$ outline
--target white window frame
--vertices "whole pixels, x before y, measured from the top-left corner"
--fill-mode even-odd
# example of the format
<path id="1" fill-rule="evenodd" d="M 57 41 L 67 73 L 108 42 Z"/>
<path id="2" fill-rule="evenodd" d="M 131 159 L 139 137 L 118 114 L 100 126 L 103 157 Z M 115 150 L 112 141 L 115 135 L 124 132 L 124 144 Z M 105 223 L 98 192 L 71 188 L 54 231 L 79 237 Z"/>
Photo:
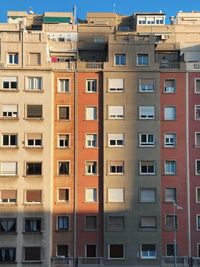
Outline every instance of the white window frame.
<path id="1" fill-rule="evenodd" d="M 10 176 L 8 177 L 13 176 L 17 176 L 18 172 L 18 162 L 16 161 L 1 161 L 0 164 L 0 176 L 7 176 L 5 177 Z M 5 171 L 6 170 L 2 170 L 9 167 L 9 163 L 11 165 L 13 165 L 11 169 L 12 169 L 14 170 L 10 170 L 6 171 L 6 174 Z M 6 168 L 6 164 L 8 165 Z"/>
<path id="2" fill-rule="evenodd" d="M 196 203 L 200 203 L 200 187 L 196 187 Z M 199 192 L 199 200 L 198 197 L 198 190 Z"/>
<path id="3" fill-rule="evenodd" d="M 200 231 L 200 214 L 196 214 L 196 230 L 199 231 Z M 198 218 L 199 218 L 199 219 L 198 220 Z M 198 222 L 199 222 L 199 223 L 198 224 Z"/>
<path id="4" fill-rule="evenodd" d="M 167 175 L 176 175 L 177 169 L 177 162 L 174 160 L 168 160 L 164 161 L 164 174 Z M 167 163 L 169 168 L 169 164 L 171 165 L 170 167 L 170 171 L 167 171 Z M 174 168 L 174 172 L 173 170 Z"/>
<path id="5" fill-rule="evenodd" d="M 199 137 L 200 137 L 200 132 L 195 132 L 195 147 L 198 148 L 200 147 L 200 141 L 198 145 L 197 139 L 198 139 L 197 137 L 197 135 L 199 135 Z M 199 139 L 200 139 L 200 138 Z"/>
<path id="6" fill-rule="evenodd" d="M 113 260 L 121 260 L 125 259 L 125 245 L 123 244 L 119 244 L 113 243 L 115 244 L 108 244 L 108 259 Z M 123 257 L 121 258 L 111 258 L 110 255 L 110 246 L 112 245 L 122 245 L 123 247 Z"/>
<path id="7" fill-rule="evenodd" d="M 70 229 L 70 216 L 69 215 L 65 215 L 59 214 L 58 216 L 57 214 L 56 221 L 56 229 L 59 231 L 69 231 Z M 66 228 L 60 228 L 59 225 L 59 218 L 67 218 L 68 222 L 67 221 L 68 225 Z"/>
<path id="8" fill-rule="evenodd" d="M 3 76 L 2 79 L 2 89 L 5 90 L 9 90 L 7 91 L 11 90 L 14 91 L 18 91 L 18 77 L 16 76 Z M 7 82 L 8 84 L 8 88 L 5 88 L 4 86 L 4 82 Z M 12 88 L 12 83 L 16 83 L 16 87 Z"/>
<path id="9" fill-rule="evenodd" d="M 98 162 L 95 160 L 88 160 L 86 161 L 85 162 L 85 175 L 90 175 L 90 176 L 94 175 L 98 175 Z M 93 166 L 94 166 L 96 171 L 95 172 L 91 171 L 93 170 Z M 88 166 L 90 166 L 90 171 L 88 171 Z"/>
<path id="10" fill-rule="evenodd" d="M 155 91 L 155 80 L 153 78 L 143 77 L 145 78 L 140 78 L 139 81 L 139 92 L 144 93 L 151 93 Z M 145 80 L 153 81 L 152 85 L 151 83 L 144 83 L 144 79 Z"/>
<path id="11" fill-rule="evenodd" d="M 70 78 L 66 78 L 62 77 L 64 78 L 58 78 L 58 86 L 57 84 L 58 88 L 58 93 L 70 93 L 70 91 L 71 83 Z M 67 84 L 69 86 L 66 86 L 66 82 Z"/>
<path id="12" fill-rule="evenodd" d="M 98 143 L 97 134 L 95 133 L 86 133 L 85 136 L 85 147 L 88 148 L 97 148 L 98 144 L 96 143 Z"/>
<path id="13" fill-rule="evenodd" d="M 108 118 L 113 120 L 117 119 L 118 120 L 124 119 L 125 115 L 124 114 L 124 106 L 108 106 Z"/>
<path id="14" fill-rule="evenodd" d="M 176 147 L 176 133 L 165 133 L 164 136 L 164 146 L 167 148 L 172 148 Z"/>
<path id="15" fill-rule="evenodd" d="M 139 136 L 139 143 L 140 147 L 154 147 L 155 145 L 155 134 L 153 133 L 140 133 Z M 145 135 L 146 135 L 146 140 L 148 141 L 144 142 L 146 143 L 142 142 L 142 136 Z M 150 136 L 151 138 L 153 135 L 153 140 L 152 142 L 148 140 Z"/>
<path id="16" fill-rule="evenodd" d="M 25 132 L 25 147 L 27 148 L 31 147 L 29 148 L 41 148 L 43 145 L 43 137 L 42 133 L 31 133 L 27 132 L 26 134 Z M 34 136 L 34 135 L 37 136 L 37 135 L 41 137 L 41 139 L 37 138 L 38 137 L 32 137 L 32 139 L 27 136 L 32 134 Z M 29 145 L 28 142 L 28 140 L 33 140 L 33 145 Z M 36 142 L 37 140 L 41 140 L 41 145 L 37 145 Z"/>
<path id="17" fill-rule="evenodd" d="M 127 63 L 126 60 L 127 62 L 126 53 L 115 53 L 114 58 L 114 65 L 117 66 L 126 66 Z"/>
<path id="18" fill-rule="evenodd" d="M 1 136 L 1 146 L 4 147 L 9 147 L 13 148 L 18 147 L 18 134 L 16 133 L 2 133 Z M 8 135 L 8 145 L 4 145 L 3 143 L 3 139 L 5 135 Z M 16 144 L 14 145 L 11 144 L 11 138 L 12 134 L 14 136 L 16 136 Z"/>
<path id="19" fill-rule="evenodd" d="M 10 65 L 18 65 L 19 63 L 19 53 L 17 52 L 8 52 L 7 57 L 7 63 Z"/>
<path id="20" fill-rule="evenodd" d="M 16 104 L 2 104 L 1 109 L 2 107 L 2 117 L 7 118 L 13 118 L 17 119 L 18 117 L 18 105 Z M 5 116 L 4 114 L 5 112 Z"/>
<path id="21" fill-rule="evenodd" d="M 142 66 L 146 67 L 144 66 L 149 66 L 150 62 L 149 61 L 149 54 L 147 53 L 138 53 L 136 56 L 136 65 L 138 66 Z"/>
<path id="22" fill-rule="evenodd" d="M 85 109 L 85 120 L 90 121 L 96 121 L 98 118 L 98 111 L 97 106 L 86 106 Z M 92 114 L 89 114 L 90 113 Z"/>
<path id="23" fill-rule="evenodd" d="M 108 188 L 107 191 L 107 197 L 108 203 L 124 203 L 125 201 L 125 188 L 121 188 L 123 187 L 119 188 Z M 113 198 L 113 194 L 115 195 Z"/>
<path id="24" fill-rule="evenodd" d="M 123 133 L 108 133 L 108 147 L 124 147 L 125 143 L 124 145 L 125 142 L 124 135 Z M 111 141 L 115 142 L 114 146 L 113 144 L 112 146 Z M 119 145 L 118 142 L 122 143 L 121 142 L 123 143 Z M 122 136 L 122 139 L 119 139 L 119 137 L 121 138 Z"/>
<path id="25" fill-rule="evenodd" d="M 59 133 L 57 136 L 57 142 L 58 140 L 57 146 L 58 148 L 65 149 L 70 147 L 70 134 L 68 133 Z M 60 144 L 60 140 L 61 142 L 62 140 L 64 145 L 61 146 Z M 68 140 L 68 146 L 64 144 L 66 144 L 67 143 L 67 139 Z M 67 138 L 66 137 L 67 135 Z"/>
<path id="26" fill-rule="evenodd" d="M 124 175 L 125 169 L 124 165 L 124 161 L 116 160 L 111 160 L 113 161 L 109 161 L 108 164 L 108 174 L 111 175 Z M 115 172 L 111 172 L 111 166 L 113 166 L 115 168 Z M 117 172 L 119 171 L 117 171 L 119 166 L 120 167 L 122 168 L 122 171 Z M 120 165 L 116 165 L 118 163 L 117 162 L 121 163 Z M 116 164 L 112 165 L 112 163 L 116 163 Z"/>
<path id="27" fill-rule="evenodd" d="M 174 186 L 173 188 L 168 187 L 164 189 L 164 201 L 167 202 L 172 202 L 173 203 L 177 201 L 177 190 Z M 173 192 L 173 198 L 170 199 L 167 194 L 167 190 L 172 190 Z"/>
<path id="28" fill-rule="evenodd" d="M 122 78 L 115 78 L 117 79 L 111 78 L 113 79 L 108 79 L 108 91 L 111 93 L 119 93 L 124 92 L 124 79 Z"/>
<path id="29" fill-rule="evenodd" d="M 139 191 L 139 197 L 140 203 L 156 203 L 157 199 L 156 190 L 156 188 L 140 188 Z M 145 190 L 147 193 L 147 191 L 151 192 L 150 191 L 153 193 L 154 191 L 154 199 L 150 200 L 145 199 L 145 201 L 142 196 L 142 192 L 144 193 Z"/>
<path id="30" fill-rule="evenodd" d="M 98 85 L 98 80 L 94 78 L 95 79 L 91 78 L 87 78 L 86 80 L 86 84 L 85 91 L 87 93 L 97 93 L 98 89 L 97 87 Z"/>
<path id="31" fill-rule="evenodd" d="M 97 188 L 85 188 L 85 202 L 90 203 L 96 203 L 98 200 L 98 192 Z M 90 193 L 90 197 L 87 196 L 87 191 L 89 195 Z M 89 190 L 91 191 L 89 194 Z"/>
<path id="32" fill-rule="evenodd" d="M 26 90 L 29 91 L 42 91 L 43 87 L 43 82 L 42 77 L 36 76 L 38 77 L 34 76 L 28 76 L 26 79 L 27 87 L 26 85 Z"/>
<path id="33" fill-rule="evenodd" d="M 177 119 L 177 114 L 176 107 L 174 106 L 165 106 L 164 109 L 164 120 L 168 120 L 173 121 Z"/>
<path id="34" fill-rule="evenodd" d="M 156 259 L 156 244 L 142 244 L 140 248 L 140 255 L 142 259 Z M 151 251 L 148 250 L 148 252 L 146 256 L 143 255 L 142 245 L 154 245 L 155 247 L 154 253 L 155 251 L 155 256 L 151 256 L 150 253 Z"/>
<path id="35" fill-rule="evenodd" d="M 61 176 L 69 176 L 70 175 L 71 167 L 71 161 L 69 160 L 58 160 L 57 165 L 57 174 Z M 61 165 L 62 163 L 66 163 L 66 165 L 68 169 L 68 173 L 65 174 L 64 172 L 63 174 L 59 172 L 60 163 Z"/>
<path id="36" fill-rule="evenodd" d="M 70 201 L 70 188 L 66 187 L 65 188 L 61 187 L 60 186 L 57 190 L 57 202 L 62 203 L 69 203 Z M 63 199 L 59 199 L 59 190 L 67 190 L 68 192 L 68 199 L 62 200 Z"/>
<path id="37" fill-rule="evenodd" d="M 58 120 L 63 121 L 69 121 L 71 118 L 71 106 L 69 105 L 58 105 L 57 108 L 57 116 Z M 60 108 L 67 108 L 69 112 L 69 118 L 60 118 L 60 111 L 59 113 Z"/>
<path id="38" fill-rule="evenodd" d="M 172 94 L 176 93 L 176 79 L 172 78 L 170 78 L 172 79 L 168 78 L 164 80 L 164 93 L 168 94 Z M 174 82 L 174 86 L 167 86 L 166 83 L 168 81 L 173 81 Z"/>
<path id="39" fill-rule="evenodd" d="M 200 120 L 200 109 L 200 105 L 195 105 L 195 120 Z M 197 110 L 199 110 L 199 112 L 197 114 Z M 198 117 L 197 115 L 199 113 Z"/>
<path id="40" fill-rule="evenodd" d="M 194 81 L 194 92 L 195 94 L 199 94 L 200 93 L 200 89 L 199 91 L 197 91 L 197 87 L 196 84 L 198 80 L 200 83 L 200 76 L 199 78 L 195 78 Z"/>
<path id="41" fill-rule="evenodd" d="M 156 173 L 156 165 L 155 161 L 151 160 L 142 160 L 140 161 L 139 162 L 139 171 L 140 175 L 155 175 Z M 145 164 L 146 163 L 147 172 L 142 172 L 142 167 L 143 165 L 141 164 Z M 153 170 L 154 170 L 153 172 L 149 172 L 149 167 L 152 167 L 153 165 Z"/>
<path id="42" fill-rule="evenodd" d="M 155 118 L 155 106 L 139 106 L 139 119 L 144 120 L 154 120 Z M 148 110 L 149 108 L 149 112 Z"/>
<path id="43" fill-rule="evenodd" d="M 198 161 L 200 163 L 200 159 L 195 159 L 195 175 L 200 175 L 200 169 L 199 172 L 197 167 L 198 165 Z M 200 165 L 200 164 L 199 164 L 199 165 Z"/>

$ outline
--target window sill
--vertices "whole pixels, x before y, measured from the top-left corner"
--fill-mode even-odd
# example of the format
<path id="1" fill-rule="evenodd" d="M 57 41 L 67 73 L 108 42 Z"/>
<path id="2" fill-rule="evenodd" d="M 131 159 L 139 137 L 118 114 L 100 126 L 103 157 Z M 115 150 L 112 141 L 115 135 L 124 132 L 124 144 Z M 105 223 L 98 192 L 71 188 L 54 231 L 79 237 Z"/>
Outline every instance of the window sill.
<path id="1" fill-rule="evenodd" d="M 0 265 L 3 264 L 8 265 L 13 264 L 13 265 L 18 263 L 16 261 L 10 262 L 12 261 L 2 261 L 1 260 Z"/>
<path id="2" fill-rule="evenodd" d="M 23 92 L 34 93 L 44 93 L 44 90 L 36 89 L 26 89 L 22 91 L 25 91 Z"/>
<path id="3" fill-rule="evenodd" d="M 22 264 L 42 264 L 42 261 L 40 260 L 35 260 L 31 261 L 32 260 L 28 261 L 22 261 Z"/>
<path id="4" fill-rule="evenodd" d="M 7 149 L 14 150 L 19 149 L 19 146 L 0 146 L 0 149 Z"/>
<path id="5" fill-rule="evenodd" d="M 45 119 L 41 117 L 42 118 L 26 118 L 28 117 L 24 118 L 24 120 L 30 121 L 28 120 L 32 121 L 34 120 L 37 121 L 43 121 Z"/>
<path id="6" fill-rule="evenodd" d="M 36 175 L 32 174 L 30 175 L 23 175 L 23 177 L 28 178 L 43 178 L 43 175 L 39 175 L 35 174 Z"/>
<path id="7" fill-rule="evenodd" d="M 71 232 L 71 230 L 69 229 L 57 229 L 53 231 L 56 233 L 60 233 L 67 232 Z"/>
<path id="8" fill-rule="evenodd" d="M 149 260 L 147 261 L 152 260 L 157 260 L 157 258 L 155 257 L 151 257 L 147 258 L 149 257 L 143 257 L 145 258 L 140 257 L 139 259 L 142 260 Z"/>
<path id="9" fill-rule="evenodd" d="M 8 236 L 6 235 L 17 235 L 19 233 L 12 231 L 14 232 L 0 232 L 0 235 L 4 236 L 4 235 Z"/>
<path id="10" fill-rule="evenodd" d="M 69 205 L 71 203 L 68 201 L 56 201 L 55 204 L 58 205 Z"/>
<path id="11" fill-rule="evenodd" d="M 36 231 L 38 232 L 31 231 L 33 232 L 29 231 L 31 232 L 25 231 L 27 232 L 23 231 L 22 234 L 27 235 L 31 235 L 29 234 L 34 235 L 41 235 L 44 233 L 41 231 Z"/>
<path id="12" fill-rule="evenodd" d="M 43 148 L 43 146 L 24 146 L 25 149 L 30 149 L 33 150 L 31 149 L 36 150 L 42 150 Z"/>
<path id="13" fill-rule="evenodd" d="M 60 147 L 58 146 L 55 148 L 60 149 L 70 149 L 72 147 Z"/>
<path id="14" fill-rule="evenodd" d="M 18 178 L 18 175 L 5 175 L 7 174 L 4 175 L 0 174 L 0 178 Z"/>
<path id="15" fill-rule="evenodd" d="M 55 174 L 55 176 L 62 177 L 70 177 L 72 175 L 70 174 Z"/>
<path id="16" fill-rule="evenodd" d="M 41 206 L 44 204 L 37 202 L 32 202 L 28 203 L 23 203 L 23 206 Z"/>
<path id="17" fill-rule="evenodd" d="M 8 207 L 9 206 L 13 206 L 11 207 L 16 206 L 19 205 L 15 202 L 16 203 L 12 202 L 14 203 L 8 202 L 0 202 L 0 206 L 4 206 L 4 205 Z"/>
<path id="18" fill-rule="evenodd" d="M 19 120 L 19 118 L 17 117 L 0 117 L 0 120 Z"/>
<path id="19" fill-rule="evenodd" d="M 9 92 L 7 93 L 12 92 L 12 93 L 15 92 L 19 92 L 19 89 L 12 89 L 8 88 L 6 89 L 2 88 L 1 87 L 0 92 Z"/>

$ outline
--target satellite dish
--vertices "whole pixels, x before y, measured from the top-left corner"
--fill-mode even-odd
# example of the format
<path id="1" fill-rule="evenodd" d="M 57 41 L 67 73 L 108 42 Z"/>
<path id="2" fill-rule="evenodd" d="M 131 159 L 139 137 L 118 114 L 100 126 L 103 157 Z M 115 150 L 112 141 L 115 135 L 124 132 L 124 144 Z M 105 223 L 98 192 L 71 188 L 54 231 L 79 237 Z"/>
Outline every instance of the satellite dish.
<path id="1" fill-rule="evenodd" d="M 28 13 L 30 14 L 34 14 L 33 8 L 31 7 L 29 7 Z"/>

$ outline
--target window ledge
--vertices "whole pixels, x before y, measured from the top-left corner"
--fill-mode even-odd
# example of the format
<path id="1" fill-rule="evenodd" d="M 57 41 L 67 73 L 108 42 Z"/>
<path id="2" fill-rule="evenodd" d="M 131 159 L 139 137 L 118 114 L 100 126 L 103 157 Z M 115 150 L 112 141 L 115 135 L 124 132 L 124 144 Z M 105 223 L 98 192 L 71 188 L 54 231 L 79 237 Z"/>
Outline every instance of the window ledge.
<path id="1" fill-rule="evenodd" d="M 44 93 L 44 90 L 34 89 L 26 89 L 22 91 L 26 92 L 30 93 L 28 92 L 33 93 Z"/>
<path id="2" fill-rule="evenodd" d="M 68 201 L 56 201 L 55 204 L 58 205 L 67 205 L 65 204 L 69 205 L 71 203 Z"/>
<path id="3" fill-rule="evenodd" d="M 13 264 L 13 265 L 18 263 L 16 261 L 10 262 L 12 261 L 2 261 L 1 260 L 0 265 L 3 264 L 8 265 Z"/>
<path id="4" fill-rule="evenodd" d="M 25 117 L 24 120 L 30 121 L 28 120 L 32 121 L 34 120 L 37 121 L 43 121 L 45 119 L 43 118 L 29 118 Z"/>
<path id="5" fill-rule="evenodd" d="M 0 90 L 2 92 L 9 92 L 7 93 L 12 92 L 12 93 L 15 92 L 19 92 L 19 89 L 8 89 L 10 88 L 6 89 L 2 88 Z"/>
<path id="6" fill-rule="evenodd" d="M 0 206 L 5 206 L 6 204 L 7 208 L 9 206 L 16 206 L 19 204 L 12 202 L 14 203 L 8 202 L 0 202 Z"/>
<path id="7" fill-rule="evenodd" d="M 0 149 L 7 149 L 14 150 L 12 149 L 16 150 L 14 149 L 19 149 L 19 146 L 0 146 Z"/>
<path id="8" fill-rule="evenodd" d="M 38 175 L 34 174 L 36 175 L 32 174 L 30 175 L 23 175 L 23 177 L 28 178 L 43 178 L 43 175 Z"/>
<path id="9" fill-rule="evenodd" d="M 0 117 L 0 120 L 19 120 L 19 118 L 17 117 Z"/>
<path id="10" fill-rule="evenodd" d="M 0 174 L 0 178 L 18 178 L 18 175 L 4 175 Z"/>
<path id="11" fill-rule="evenodd" d="M 8 236 L 6 235 L 17 235 L 19 233 L 12 231 L 14 232 L 0 232 L 0 235 L 4 236 L 4 235 Z"/>
<path id="12" fill-rule="evenodd" d="M 28 203 L 24 203 L 23 206 L 41 206 L 44 204 L 37 202 L 32 202 Z"/>
<path id="13" fill-rule="evenodd" d="M 26 231 L 27 232 L 23 231 L 22 233 L 26 235 L 31 235 L 29 234 L 37 235 L 41 235 L 44 233 L 41 231 L 36 231 L 38 232 L 31 231 L 33 232 L 29 231 L 30 232 Z"/>
<path id="14" fill-rule="evenodd" d="M 42 264 L 42 261 L 40 260 L 35 260 L 31 261 L 32 260 L 28 261 L 22 261 L 22 264 Z"/>
<path id="15" fill-rule="evenodd" d="M 70 149 L 72 147 L 61 147 L 57 146 L 54 148 L 61 149 Z"/>
<path id="16" fill-rule="evenodd" d="M 53 231 L 57 233 L 67 232 L 71 232 L 71 230 L 69 229 L 57 229 Z"/>
<path id="17" fill-rule="evenodd" d="M 59 174 L 55 174 L 55 176 L 62 177 L 70 177 L 72 175 L 70 174 L 61 174 L 57 173 Z"/>
<path id="18" fill-rule="evenodd" d="M 41 146 L 24 146 L 25 149 L 30 149 L 37 150 L 41 150 L 45 147 Z"/>

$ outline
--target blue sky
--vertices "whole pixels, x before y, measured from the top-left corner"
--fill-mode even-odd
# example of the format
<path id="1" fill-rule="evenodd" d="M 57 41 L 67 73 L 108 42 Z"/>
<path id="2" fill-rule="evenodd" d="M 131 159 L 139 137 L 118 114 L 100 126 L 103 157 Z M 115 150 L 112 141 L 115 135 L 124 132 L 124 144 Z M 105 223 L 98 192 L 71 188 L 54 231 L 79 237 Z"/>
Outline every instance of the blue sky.
<path id="1" fill-rule="evenodd" d="M 1 4 L 0 13 L 0 21 L 5 23 L 7 14 L 7 10 L 19 10 L 28 11 L 31 6 L 36 13 L 41 14 L 45 11 L 71 11 L 74 3 L 76 4 L 77 8 L 77 14 L 79 18 L 85 18 L 86 12 L 90 11 L 94 12 L 96 11 L 113 12 L 114 2 L 116 7 L 115 9 L 117 13 L 126 15 L 130 15 L 136 12 L 141 11 L 158 12 L 161 10 L 166 13 L 167 17 L 174 15 L 180 10 L 187 12 L 194 10 L 200 11 L 200 0 L 150 0 L 100 0 L 0 0 L 0 6 Z"/>

